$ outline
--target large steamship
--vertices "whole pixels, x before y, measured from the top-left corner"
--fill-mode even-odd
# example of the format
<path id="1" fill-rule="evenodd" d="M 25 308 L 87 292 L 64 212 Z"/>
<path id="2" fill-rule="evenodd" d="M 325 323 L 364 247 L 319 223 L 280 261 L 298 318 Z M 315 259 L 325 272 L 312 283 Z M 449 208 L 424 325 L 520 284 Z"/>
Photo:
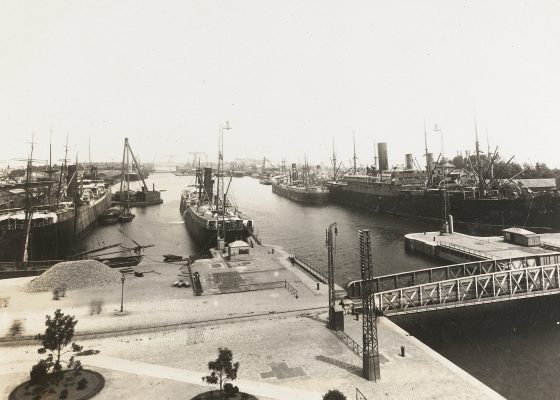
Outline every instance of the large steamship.
<path id="1" fill-rule="evenodd" d="M 366 174 L 346 176 L 329 184 L 331 201 L 349 206 L 362 208 L 377 212 L 436 220 L 446 220 L 450 213 L 456 222 L 468 229 L 488 231 L 496 231 L 509 226 L 527 227 L 536 230 L 560 230 L 560 196 L 555 186 L 554 179 L 539 179 L 540 186 L 531 188 L 532 184 L 531 180 L 507 180 L 506 184 L 488 184 L 489 180 L 458 168 L 451 164 L 435 163 L 432 153 L 426 152 L 427 165 L 426 170 L 414 169 L 412 155 L 406 155 L 406 168 L 399 170 L 390 170 L 388 166 L 387 149 L 386 143 L 378 143 L 379 169 L 369 168 Z"/>

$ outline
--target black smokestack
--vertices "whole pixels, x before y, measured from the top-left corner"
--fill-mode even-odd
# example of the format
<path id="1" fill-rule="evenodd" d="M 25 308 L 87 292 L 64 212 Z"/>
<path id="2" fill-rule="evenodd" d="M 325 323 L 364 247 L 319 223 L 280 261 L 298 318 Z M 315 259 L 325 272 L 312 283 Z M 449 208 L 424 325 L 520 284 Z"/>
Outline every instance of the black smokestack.
<path id="1" fill-rule="evenodd" d="M 379 166 L 379 170 L 381 171 L 385 171 L 389 169 L 388 159 L 387 152 L 387 143 L 378 143 L 378 148 Z"/>
<path id="2" fill-rule="evenodd" d="M 208 198 L 211 202 L 213 198 L 213 186 L 214 182 L 212 178 L 212 168 L 210 167 L 205 167 L 204 170 L 204 186 L 205 192 L 208 197 Z"/>
<path id="3" fill-rule="evenodd" d="M 78 188 L 77 183 L 77 166 L 75 165 L 68 165 L 67 168 L 67 195 L 70 196 L 74 195 L 77 191 Z"/>

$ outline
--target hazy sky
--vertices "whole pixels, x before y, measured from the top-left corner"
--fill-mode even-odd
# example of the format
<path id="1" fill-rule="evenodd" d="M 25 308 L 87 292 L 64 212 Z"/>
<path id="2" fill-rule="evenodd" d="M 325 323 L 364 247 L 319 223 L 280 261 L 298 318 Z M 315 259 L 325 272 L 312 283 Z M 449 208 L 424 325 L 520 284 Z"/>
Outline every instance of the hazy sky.
<path id="1" fill-rule="evenodd" d="M 355 131 L 357 153 L 361 163 L 372 163 L 374 140 L 388 142 L 390 164 L 404 163 L 404 153 L 412 153 L 423 165 L 424 119 L 427 125 L 429 148 L 436 154 L 441 147 L 439 134 L 432 132 L 435 122 L 443 127 L 445 154 L 454 156 L 457 150 L 474 150 L 474 120 L 476 116 L 482 148 L 486 149 L 486 132 L 505 158 L 514 155 L 519 163 L 542 161 L 559 168 L 560 90 L 560 1 L 370 1 L 230 1 L 78 1 L 4 1 L 0 5 L 0 167 L 27 156 L 31 134 L 34 130 L 39 158 L 47 159 L 50 129 L 55 158 L 62 158 L 65 139 L 69 135 L 71 157 L 87 160 L 89 138 L 93 160 L 121 160 L 123 137 L 129 137 L 134 151 L 144 160 L 190 160 L 189 152 L 207 152 L 209 159 L 216 159 L 218 130 L 227 119 L 233 128 L 226 136 L 226 158 L 243 157 L 282 159 L 328 163 L 334 139 L 338 157 L 348 163 L 352 152 L 352 135 Z"/>

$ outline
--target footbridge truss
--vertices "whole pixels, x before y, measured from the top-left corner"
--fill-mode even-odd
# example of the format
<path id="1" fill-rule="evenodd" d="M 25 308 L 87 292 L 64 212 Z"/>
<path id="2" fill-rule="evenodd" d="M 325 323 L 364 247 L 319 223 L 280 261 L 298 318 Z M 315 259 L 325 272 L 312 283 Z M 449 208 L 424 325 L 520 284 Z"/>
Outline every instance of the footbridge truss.
<path id="1" fill-rule="evenodd" d="M 375 302 L 378 312 L 386 316 L 476 305 L 495 302 L 556 294 L 560 293 L 560 264 L 538 266 L 487 273 L 412 286 L 375 293 Z"/>

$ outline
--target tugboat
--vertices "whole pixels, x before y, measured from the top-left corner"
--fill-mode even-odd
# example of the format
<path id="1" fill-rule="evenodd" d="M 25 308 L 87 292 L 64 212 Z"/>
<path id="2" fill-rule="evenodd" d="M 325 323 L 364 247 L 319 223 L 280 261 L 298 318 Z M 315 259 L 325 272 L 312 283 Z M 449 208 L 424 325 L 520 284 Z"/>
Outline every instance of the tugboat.
<path id="1" fill-rule="evenodd" d="M 231 177 L 226 189 L 224 182 L 223 157 L 223 129 L 231 129 L 227 123 L 225 128 L 220 129 L 220 150 L 218 160 L 218 166 L 216 188 L 216 192 L 214 196 L 214 182 L 212 174 L 212 168 L 197 168 L 196 184 L 190 186 L 183 191 L 180 203 L 180 211 L 188 231 L 198 244 L 208 248 L 217 246 L 220 250 L 226 244 L 238 240 L 247 240 L 253 233 L 253 221 L 247 216 L 241 213 L 230 201 L 227 196 L 231 182 Z"/>

